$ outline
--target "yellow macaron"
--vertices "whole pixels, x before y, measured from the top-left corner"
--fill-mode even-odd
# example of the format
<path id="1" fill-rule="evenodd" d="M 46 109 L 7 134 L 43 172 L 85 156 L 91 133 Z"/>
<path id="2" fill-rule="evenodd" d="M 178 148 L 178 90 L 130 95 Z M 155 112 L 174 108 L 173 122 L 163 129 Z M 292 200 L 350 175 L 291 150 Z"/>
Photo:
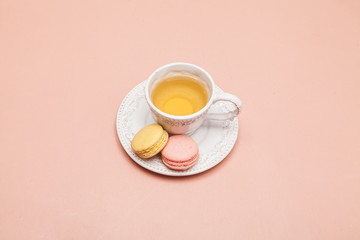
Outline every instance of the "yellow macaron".
<path id="1" fill-rule="evenodd" d="M 161 151 L 165 146 L 168 140 L 168 133 L 158 124 L 151 124 L 141 129 L 134 137 L 131 143 L 131 146 L 133 150 L 139 157 L 144 158 L 148 158 L 152 157 Z"/>

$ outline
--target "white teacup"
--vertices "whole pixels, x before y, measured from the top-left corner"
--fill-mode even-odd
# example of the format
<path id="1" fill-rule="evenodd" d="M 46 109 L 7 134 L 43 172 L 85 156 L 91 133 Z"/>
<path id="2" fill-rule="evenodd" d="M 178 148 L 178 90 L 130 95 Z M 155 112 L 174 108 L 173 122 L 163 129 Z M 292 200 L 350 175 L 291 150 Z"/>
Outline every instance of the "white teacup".
<path id="1" fill-rule="evenodd" d="M 204 120 L 231 120 L 241 112 L 242 103 L 240 99 L 233 95 L 228 93 L 223 93 L 218 96 L 215 96 L 215 85 L 211 76 L 203 69 L 193 64 L 177 62 L 179 63 L 171 63 L 163 66 L 154 71 L 147 80 L 145 90 L 146 99 L 155 120 L 168 132 L 174 134 L 190 134 L 200 127 Z M 173 74 L 186 75 L 190 75 L 195 76 L 203 82 L 207 88 L 209 93 L 209 99 L 206 105 L 200 110 L 190 115 L 180 116 L 171 115 L 160 110 L 153 104 L 150 97 L 153 90 L 157 83 L 168 76 Z M 208 113 L 211 105 L 218 101 L 228 101 L 234 104 L 235 108 L 234 110 L 224 113 Z"/>

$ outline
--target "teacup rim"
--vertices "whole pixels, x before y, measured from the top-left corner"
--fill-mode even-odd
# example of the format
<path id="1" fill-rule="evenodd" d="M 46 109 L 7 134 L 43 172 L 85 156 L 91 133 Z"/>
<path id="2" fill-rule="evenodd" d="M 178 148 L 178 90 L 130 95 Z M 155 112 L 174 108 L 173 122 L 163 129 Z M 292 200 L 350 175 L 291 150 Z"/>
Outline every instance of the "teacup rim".
<path id="1" fill-rule="evenodd" d="M 215 89 L 215 85 L 214 81 L 211 76 L 207 71 L 200 67 L 196 65 L 191 63 L 181 62 L 174 62 L 172 63 L 166 64 L 158 68 L 154 71 L 151 74 L 146 81 L 145 92 L 146 101 L 150 106 L 153 109 L 159 114 L 170 119 L 183 120 L 191 119 L 200 116 L 208 110 L 212 104 L 214 97 Z M 211 84 L 212 90 L 210 93 L 210 97 L 206 105 L 201 109 L 193 114 L 180 116 L 176 115 L 172 115 L 164 112 L 157 108 L 152 102 L 149 95 L 149 87 L 150 81 L 154 76 L 157 72 L 162 70 L 173 66 L 177 66 L 178 65 L 183 65 L 195 68 L 199 70 L 205 74 L 209 80 Z"/>

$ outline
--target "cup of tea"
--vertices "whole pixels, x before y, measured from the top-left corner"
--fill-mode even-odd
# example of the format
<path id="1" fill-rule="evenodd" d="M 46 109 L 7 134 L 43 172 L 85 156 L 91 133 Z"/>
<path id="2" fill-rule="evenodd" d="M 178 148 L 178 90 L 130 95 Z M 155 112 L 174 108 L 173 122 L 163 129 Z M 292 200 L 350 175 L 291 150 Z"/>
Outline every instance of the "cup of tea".
<path id="1" fill-rule="evenodd" d="M 173 134 L 190 134 L 200 127 L 205 120 L 217 120 L 222 121 L 227 120 L 231 120 L 240 113 L 242 105 L 241 100 L 237 97 L 229 93 L 225 93 L 215 96 L 215 85 L 211 76 L 203 69 L 193 64 L 178 62 L 165 65 L 159 68 L 152 73 L 147 80 L 145 90 L 146 100 L 154 118 L 159 124 L 163 126 L 166 131 Z M 234 104 L 234 110 L 223 113 L 207 113 L 214 103 L 219 101 L 227 101 Z"/>

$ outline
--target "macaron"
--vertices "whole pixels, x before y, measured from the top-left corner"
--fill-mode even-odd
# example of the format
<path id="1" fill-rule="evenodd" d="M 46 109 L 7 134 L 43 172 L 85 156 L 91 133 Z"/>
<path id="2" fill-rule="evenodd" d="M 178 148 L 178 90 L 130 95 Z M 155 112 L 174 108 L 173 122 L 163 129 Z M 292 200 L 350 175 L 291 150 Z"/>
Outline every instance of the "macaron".
<path id="1" fill-rule="evenodd" d="M 196 164 L 199 158 L 199 150 L 197 145 L 195 141 L 191 138 L 185 135 L 174 135 L 169 138 L 167 144 L 161 152 L 162 158 L 163 163 L 169 168 L 175 170 L 186 170 L 190 168 Z"/>
<path id="2" fill-rule="evenodd" d="M 161 125 L 157 124 L 152 124 L 143 128 L 138 132 L 136 134 L 132 140 L 131 145 L 131 147 L 133 150 L 139 157 L 144 158 L 148 158 L 152 157 L 161 151 L 165 146 L 168 140 L 168 133 L 163 129 Z"/>

